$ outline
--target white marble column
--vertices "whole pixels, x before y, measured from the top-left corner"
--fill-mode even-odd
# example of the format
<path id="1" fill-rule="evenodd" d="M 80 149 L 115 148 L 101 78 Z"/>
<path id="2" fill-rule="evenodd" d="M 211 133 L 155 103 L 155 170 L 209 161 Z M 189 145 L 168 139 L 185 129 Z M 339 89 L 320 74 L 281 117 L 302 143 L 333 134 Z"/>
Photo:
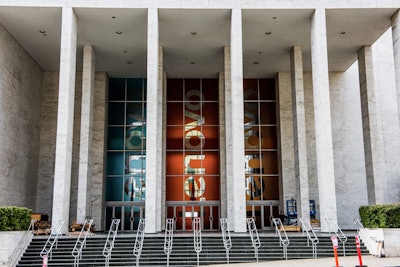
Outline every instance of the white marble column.
<path id="1" fill-rule="evenodd" d="M 368 202 L 370 206 L 379 203 L 383 203 L 384 196 L 383 193 L 383 186 L 385 182 L 384 157 L 383 151 L 384 147 L 383 140 L 383 134 L 379 125 L 380 117 L 377 105 L 377 97 L 375 87 L 372 50 L 371 46 L 365 46 L 358 51 L 359 78 L 362 118 L 366 175 L 367 183 Z"/>
<path id="2" fill-rule="evenodd" d="M 393 50 L 394 58 L 395 75 L 398 103 L 398 111 L 400 114 L 400 11 L 398 10 L 392 17 L 391 21 L 392 25 Z"/>
<path id="3" fill-rule="evenodd" d="M 294 145 L 295 167 L 296 186 L 297 196 L 297 213 L 299 218 L 303 218 L 310 219 L 309 192 L 308 175 L 307 152 L 306 129 L 305 117 L 304 96 L 303 64 L 301 47 L 295 46 L 291 52 L 291 79 L 293 114 L 293 127 Z"/>
<path id="4" fill-rule="evenodd" d="M 162 66 L 162 57 L 159 55 L 163 52 L 159 47 L 159 38 L 158 9 L 149 7 L 148 12 L 147 69 L 147 92 L 146 141 L 146 201 L 145 205 L 146 223 L 146 233 L 155 233 L 161 230 L 161 190 L 162 186 L 161 181 L 162 149 L 162 81 L 163 74 L 159 71 Z"/>
<path id="5" fill-rule="evenodd" d="M 77 26 L 77 18 L 72 7 L 62 7 L 62 19 L 60 61 L 59 87 L 58 108 L 56 147 L 53 200 L 52 215 L 52 222 L 56 223 L 60 220 L 66 220 L 62 231 L 67 233 L 69 222 L 70 188 L 71 184 L 72 149 L 73 131 L 74 107 L 75 86 L 76 60 Z"/>
<path id="6" fill-rule="evenodd" d="M 220 181 L 221 191 L 220 189 L 221 194 L 220 198 L 221 208 L 220 214 L 221 218 L 227 218 L 227 179 L 226 156 L 226 145 L 220 145 Z M 219 93 L 219 126 L 220 144 L 225 144 L 226 142 L 226 134 L 227 132 L 225 120 L 226 115 L 225 92 L 225 75 L 222 71 L 219 74 L 219 89 L 218 87 Z M 225 57 L 225 49 L 230 49 L 225 47 L 224 52 Z"/>
<path id="7" fill-rule="evenodd" d="M 334 166 L 333 155 L 332 134 L 331 117 L 330 100 L 329 83 L 328 60 L 325 9 L 317 8 L 314 12 L 311 18 L 311 49 L 312 67 L 313 87 L 314 103 L 316 148 L 317 162 L 318 182 L 321 229 L 323 232 L 329 231 L 329 226 L 325 219 L 331 220 L 337 223 L 337 213 Z"/>
<path id="8" fill-rule="evenodd" d="M 83 223 L 86 217 L 91 216 L 90 197 L 90 171 L 91 159 L 92 137 L 94 95 L 95 65 L 95 55 L 93 47 L 90 45 L 85 45 L 83 48 L 83 60 L 82 83 L 81 121 L 80 134 L 79 172 L 78 184 L 77 207 L 77 223 Z M 98 225 L 101 222 L 97 222 Z"/>
<path id="9" fill-rule="evenodd" d="M 226 130 L 227 156 L 226 160 L 230 167 L 227 171 L 227 192 L 228 206 L 227 210 L 228 219 L 234 225 L 231 229 L 237 232 L 246 232 L 246 206 L 245 187 L 244 183 L 245 179 L 244 164 L 244 117 L 243 88 L 243 70 L 242 31 L 242 14 L 241 9 L 232 9 L 231 20 L 231 37 L 230 44 L 229 59 L 225 56 L 225 70 L 230 67 L 230 71 L 224 75 L 228 81 L 225 85 L 226 87 L 226 103 L 230 104 L 229 110 L 226 111 L 227 119 L 226 126 L 230 125 Z"/>

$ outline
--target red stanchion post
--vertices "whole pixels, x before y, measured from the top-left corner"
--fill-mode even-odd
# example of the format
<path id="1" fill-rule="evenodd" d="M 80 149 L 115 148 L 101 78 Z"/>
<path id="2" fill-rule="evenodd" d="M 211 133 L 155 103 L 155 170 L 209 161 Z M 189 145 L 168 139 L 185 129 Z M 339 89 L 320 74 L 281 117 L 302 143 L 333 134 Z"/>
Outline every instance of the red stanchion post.
<path id="1" fill-rule="evenodd" d="M 47 267 L 48 265 L 48 258 L 46 254 L 44 254 L 43 257 L 43 262 L 42 267 Z"/>
<path id="2" fill-rule="evenodd" d="M 336 236 L 331 236 L 331 240 L 333 245 L 334 255 L 335 259 L 336 267 L 339 267 L 338 255 L 337 251 L 338 247 L 338 241 Z"/>
<path id="3" fill-rule="evenodd" d="M 363 265 L 362 261 L 362 257 L 360 245 L 360 239 L 358 235 L 356 237 L 355 235 L 356 247 L 359 261 L 359 265 L 356 265 L 356 267 L 367 267 L 367 265 Z"/>

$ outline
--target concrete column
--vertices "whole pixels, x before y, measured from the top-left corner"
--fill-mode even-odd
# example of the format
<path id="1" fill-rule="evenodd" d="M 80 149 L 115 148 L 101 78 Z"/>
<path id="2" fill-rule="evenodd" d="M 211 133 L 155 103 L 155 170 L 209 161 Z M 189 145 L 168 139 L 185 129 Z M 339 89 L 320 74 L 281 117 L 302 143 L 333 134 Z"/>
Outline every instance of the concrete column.
<path id="1" fill-rule="evenodd" d="M 312 66 L 313 88 L 314 101 L 315 123 L 316 152 L 317 158 L 318 184 L 320 207 L 321 230 L 325 232 L 329 230 L 329 226 L 325 220 L 328 219 L 337 223 L 337 218 L 336 195 L 333 155 L 332 134 L 330 100 L 328 64 L 326 25 L 326 20 L 325 9 L 317 8 L 314 12 L 311 18 L 311 50 Z"/>
<path id="2" fill-rule="evenodd" d="M 145 207 L 146 221 L 146 233 L 154 233 L 161 230 L 161 186 L 162 142 L 162 116 L 159 115 L 162 114 L 162 72 L 159 71 L 162 66 L 162 61 L 160 55 L 162 50 L 159 47 L 158 9 L 154 8 L 149 8 L 148 13 L 147 70 L 147 110 L 146 123 L 147 127 L 146 144 L 146 199 Z"/>
<path id="3" fill-rule="evenodd" d="M 400 11 L 398 10 L 392 17 L 391 21 L 392 23 L 392 30 L 393 46 L 394 62 L 395 72 L 396 86 L 398 98 L 398 111 L 400 114 Z"/>
<path id="4" fill-rule="evenodd" d="M 221 208 L 220 216 L 223 218 L 227 218 L 227 183 L 226 152 L 226 146 L 222 145 L 220 147 L 220 181 L 221 191 L 220 189 L 221 194 L 220 198 Z M 225 144 L 226 140 L 226 134 L 227 132 L 225 120 L 226 113 L 225 94 L 225 76 L 223 72 L 219 72 L 219 77 L 219 126 L 220 144 Z"/>
<path id="5" fill-rule="evenodd" d="M 77 207 L 77 222 L 83 223 L 86 217 L 91 216 L 90 195 L 90 186 L 88 186 L 90 179 L 91 152 L 92 142 L 93 114 L 94 92 L 95 68 L 95 55 L 93 47 L 90 45 L 85 45 L 83 48 L 83 62 L 82 85 L 81 121 L 80 136 L 79 172 L 78 184 Z"/>
<path id="6" fill-rule="evenodd" d="M 372 51 L 371 46 L 365 46 L 358 51 L 359 77 L 363 132 L 364 146 L 365 162 L 367 185 L 368 201 L 369 205 L 374 205 L 378 203 L 383 203 L 384 196 L 382 190 L 385 182 L 384 159 L 383 148 L 384 150 L 383 138 L 383 134 L 379 125 L 380 115 L 377 106 L 377 99 L 375 87 Z"/>
<path id="7" fill-rule="evenodd" d="M 57 126 L 56 149 L 54 179 L 53 204 L 52 213 L 52 220 L 54 224 L 61 220 L 66 220 L 62 231 L 67 233 L 69 221 L 70 189 L 71 183 L 72 148 L 74 108 L 76 61 L 77 25 L 77 17 L 71 7 L 63 7 L 62 12 L 62 21 L 60 59 L 59 90 Z"/>
<path id="8" fill-rule="evenodd" d="M 305 117 L 304 96 L 303 64 L 302 57 L 302 47 L 294 46 L 291 52 L 291 79 L 293 114 L 293 127 L 294 145 L 295 167 L 296 186 L 297 194 L 297 213 L 300 218 L 310 219 L 309 192 L 308 175 L 307 152 L 306 129 Z"/>
<path id="9" fill-rule="evenodd" d="M 225 74 L 228 81 L 225 85 L 226 87 L 226 101 L 231 104 L 226 113 L 230 113 L 226 126 L 231 125 L 227 130 L 226 139 L 227 137 L 227 156 L 226 160 L 230 163 L 231 168 L 227 170 L 228 218 L 233 224 L 232 230 L 236 232 L 246 232 L 246 202 L 244 182 L 245 178 L 244 165 L 244 117 L 243 88 L 243 79 L 242 22 L 242 14 L 241 9 L 233 9 L 231 16 L 231 34 L 229 59 L 225 63 L 225 69 L 230 67 L 230 72 Z"/>

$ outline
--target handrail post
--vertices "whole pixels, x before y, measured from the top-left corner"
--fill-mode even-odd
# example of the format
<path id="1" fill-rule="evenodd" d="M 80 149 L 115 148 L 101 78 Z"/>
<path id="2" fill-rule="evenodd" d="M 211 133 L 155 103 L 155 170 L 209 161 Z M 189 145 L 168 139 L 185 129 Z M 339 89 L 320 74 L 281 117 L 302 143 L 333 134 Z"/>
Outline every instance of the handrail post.
<path id="1" fill-rule="evenodd" d="M 92 225 L 93 221 L 93 219 L 86 219 L 83 224 L 82 228 L 76 242 L 74 247 L 71 253 L 74 258 L 74 267 L 75 267 L 79 266 L 79 262 L 82 257 L 82 251 L 86 246 L 86 239 Z"/>
<path id="2" fill-rule="evenodd" d="M 345 248 L 345 244 L 347 241 L 347 237 L 340 228 L 336 222 L 330 219 L 325 218 L 325 221 L 328 223 L 329 227 L 330 234 L 332 229 L 334 233 L 335 234 L 342 244 L 343 248 L 343 252 L 344 258 L 346 255 Z"/>
<path id="3" fill-rule="evenodd" d="M 166 220 L 165 234 L 164 247 L 164 252 L 167 256 L 167 266 L 169 266 L 169 258 L 172 251 L 173 243 L 173 237 L 174 225 L 175 219 L 173 218 L 171 218 Z"/>
<path id="4" fill-rule="evenodd" d="M 193 227 L 194 245 L 194 249 L 197 254 L 197 266 L 199 266 L 199 253 L 201 252 L 202 248 L 201 228 L 201 222 L 199 217 L 195 217 L 194 219 L 193 217 Z"/>
<path id="5" fill-rule="evenodd" d="M 280 218 L 272 218 L 272 222 L 274 223 L 275 227 L 276 234 L 279 236 L 280 244 L 283 248 L 283 253 L 284 257 L 286 260 L 288 259 L 287 254 L 287 248 L 290 243 L 289 239 L 285 230 L 283 226 L 283 224 Z M 281 230 L 284 234 L 284 238 L 282 237 L 281 232 Z M 281 227 L 280 229 L 278 228 Z"/>
<path id="6" fill-rule="evenodd" d="M 222 236 L 225 249 L 226 249 L 226 252 L 227 264 L 229 264 L 229 250 L 231 249 L 232 245 L 230 234 L 229 225 L 227 219 L 228 218 L 221 218 L 220 220 Z"/>
<path id="7" fill-rule="evenodd" d="M 21 255 L 27 246 L 30 241 L 32 240 L 34 228 L 34 223 L 35 225 L 36 220 L 32 219 L 28 228 L 21 239 L 16 247 L 9 257 L 7 263 L 8 265 L 6 266 L 15 266 Z"/>
<path id="8" fill-rule="evenodd" d="M 248 228 L 252 242 L 252 247 L 253 245 L 255 252 L 255 256 L 258 263 L 258 250 L 261 245 L 254 219 L 255 218 L 248 218 L 246 219 Z"/>
<path id="9" fill-rule="evenodd" d="M 60 220 L 58 223 L 58 230 L 55 225 L 51 227 L 51 231 L 49 236 L 41 252 L 40 251 L 40 256 L 43 260 L 44 255 L 46 255 L 51 261 L 52 257 L 52 250 L 55 243 L 57 248 L 58 241 L 58 237 L 61 232 L 63 224 L 65 223 L 65 220 Z M 53 230 L 54 228 L 54 232 Z"/>
<path id="10" fill-rule="evenodd" d="M 301 218 L 300 221 L 302 225 L 303 233 L 303 235 L 305 231 L 307 235 L 307 243 L 309 247 L 309 242 L 310 240 L 312 244 L 312 248 L 313 258 L 317 258 L 317 245 L 319 242 L 319 240 L 312 227 L 308 219 L 306 218 Z M 310 231 L 312 233 L 312 237 L 310 233 Z"/>
<path id="11" fill-rule="evenodd" d="M 109 261 L 111 257 L 111 253 L 114 246 L 115 240 L 117 234 L 120 221 L 120 219 L 113 219 L 111 224 L 103 250 L 103 255 L 105 258 L 105 266 L 108 267 L 109 265 Z"/>
<path id="12" fill-rule="evenodd" d="M 141 254 L 143 246 L 145 230 L 145 219 L 140 219 L 137 231 L 133 254 L 136 256 L 136 266 L 139 266 L 139 261 Z"/>

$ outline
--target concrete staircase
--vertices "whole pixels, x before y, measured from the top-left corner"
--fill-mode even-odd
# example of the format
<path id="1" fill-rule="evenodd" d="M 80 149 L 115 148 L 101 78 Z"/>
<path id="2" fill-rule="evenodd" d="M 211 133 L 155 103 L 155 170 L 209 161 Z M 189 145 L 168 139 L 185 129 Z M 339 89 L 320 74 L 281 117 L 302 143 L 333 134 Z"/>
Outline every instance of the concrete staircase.
<path id="1" fill-rule="evenodd" d="M 189 234 L 178 234 L 173 237 L 173 249 L 168 263 L 172 266 L 197 266 L 197 255 L 193 247 L 193 237 Z M 202 242 L 202 250 L 200 254 L 200 265 L 221 264 L 226 263 L 226 253 L 220 233 L 203 233 Z M 167 257 L 164 253 L 164 235 L 158 235 L 146 235 L 144 240 L 143 249 L 139 262 L 140 266 L 167 266 Z M 133 248 L 136 235 L 132 234 L 119 234 L 116 239 L 109 266 L 136 266 L 136 258 L 133 254 Z M 230 263 L 247 263 L 256 261 L 254 250 L 249 235 L 241 235 L 231 234 L 232 247 L 229 253 Z M 105 262 L 102 252 L 106 238 L 105 234 L 97 234 L 87 239 L 87 246 L 83 251 L 83 255 L 79 266 L 104 266 Z M 76 237 L 63 236 L 59 239 L 58 246 L 53 251 L 52 259 L 48 261 L 48 266 L 74 266 L 74 258 L 71 253 L 76 241 Z M 283 249 L 279 244 L 279 238 L 272 234 L 260 233 L 261 246 L 258 255 L 260 261 L 283 260 Z M 34 237 L 34 238 L 16 267 L 31 266 L 42 266 L 42 261 L 39 254 L 47 238 L 44 236 Z M 290 243 L 288 247 L 288 259 L 312 258 L 312 247 L 307 247 L 307 238 L 297 234 L 293 236 L 289 235 Z M 317 246 L 317 257 L 333 257 L 332 243 L 328 235 L 319 236 L 320 241 Z M 354 237 L 349 237 L 345 247 L 346 255 L 357 255 Z M 339 247 L 339 255 L 343 255 L 343 250 L 340 242 Z M 366 247 L 362 246 L 362 254 L 368 254 Z"/>

